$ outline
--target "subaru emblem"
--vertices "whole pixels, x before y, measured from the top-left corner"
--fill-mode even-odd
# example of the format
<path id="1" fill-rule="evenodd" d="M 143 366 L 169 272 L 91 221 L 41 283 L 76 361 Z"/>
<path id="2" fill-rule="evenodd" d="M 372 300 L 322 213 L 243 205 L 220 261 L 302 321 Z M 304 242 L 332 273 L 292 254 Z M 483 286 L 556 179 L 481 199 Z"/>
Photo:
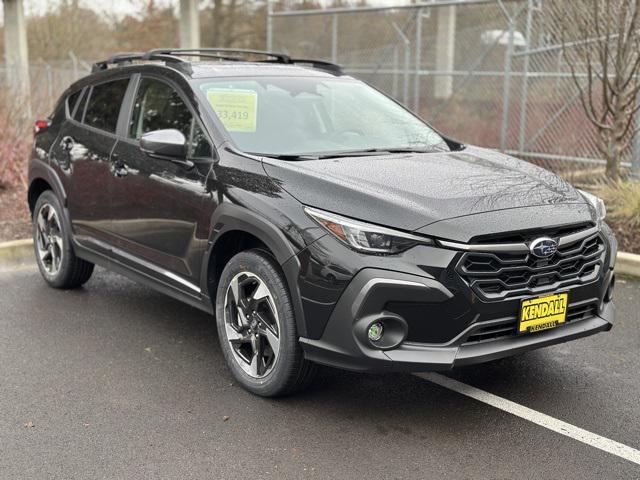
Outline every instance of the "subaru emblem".
<path id="1" fill-rule="evenodd" d="M 533 241 L 530 246 L 530 252 L 535 256 L 539 258 L 548 258 L 555 254 L 557 250 L 557 242 L 550 238 L 546 237 L 542 237 Z"/>

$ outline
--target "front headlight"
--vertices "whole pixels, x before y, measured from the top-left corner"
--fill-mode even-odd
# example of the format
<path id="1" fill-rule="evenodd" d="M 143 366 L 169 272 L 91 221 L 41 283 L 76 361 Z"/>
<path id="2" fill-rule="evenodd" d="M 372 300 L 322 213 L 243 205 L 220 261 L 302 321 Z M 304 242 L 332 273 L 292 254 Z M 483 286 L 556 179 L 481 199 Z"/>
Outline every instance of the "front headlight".
<path id="1" fill-rule="evenodd" d="M 597 218 L 598 223 L 602 222 L 606 216 L 606 210 L 605 205 L 603 200 L 595 195 L 582 190 L 578 190 L 585 200 L 593 206 L 595 210 Z"/>
<path id="2" fill-rule="evenodd" d="M 335 237 L 352 248 L 362 252 L 388 254 L 399 253 L 419 244 L 433 245 L 434 241 L 428 238 L 398 231 L 362 222 L 338 215 L 305 206 L 305 212 Z"/>

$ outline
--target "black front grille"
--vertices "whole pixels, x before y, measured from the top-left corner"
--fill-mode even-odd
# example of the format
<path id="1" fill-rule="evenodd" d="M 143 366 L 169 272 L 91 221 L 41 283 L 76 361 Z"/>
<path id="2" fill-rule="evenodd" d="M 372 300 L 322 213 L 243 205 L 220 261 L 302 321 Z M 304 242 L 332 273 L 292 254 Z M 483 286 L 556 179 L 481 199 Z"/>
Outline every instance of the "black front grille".
<path id="1" fill-rule="evenodd" d="M 559 247 L 557 252 L 549 259 L 540 259 L 528 253 L 498 252 L 468 252 L 463 255 L 457 266 L 457 271 L 478 296 L 486 300 L 496 300 L 540 293 L 571 285 L 588 283 L 598 277 L 603 261 L 605 249 L 604 241 L 597 232 L 588 237 L 570 244 Z"/>
<path id="2" fill-rule="evenodd" d="M 480 326 L 472 331 L 471 335 L 468 336 L 464 343 L 469 344 L 494 340 L 516 336 L 517 321 L 515 317 L 499 323 L 493 323 L 490 325 Z M 569 306 L 566 318 L 567 323 L 590 318 L 596 315 L 598 310 L 598 302 L 592 302 L 592 303 Z"/>

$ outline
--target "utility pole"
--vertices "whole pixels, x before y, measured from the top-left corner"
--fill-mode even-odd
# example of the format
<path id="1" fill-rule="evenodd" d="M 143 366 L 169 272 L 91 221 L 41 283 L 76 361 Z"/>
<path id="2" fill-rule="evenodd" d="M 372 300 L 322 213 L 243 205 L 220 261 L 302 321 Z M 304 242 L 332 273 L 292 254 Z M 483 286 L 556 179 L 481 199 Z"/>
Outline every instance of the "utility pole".
<path id="1" fill-rule="evenodd" d="M 633 180 L 640 182 L 640 131 L 635 133 L 634 143 L 634 147 L 632 152 L 631 169 L 631 175 Z M 636 101 L 638 106 L 638 111 L 636 112 L 635 125 L 636 129 L 640 128 L 640 94 L 637 95 Z"/>
<path id="2" fill-rule="evenodd" d="M 267 0 L 267 16 L 266 37 L 267 35 L 266 44 L 266 51 L 272 51 L 273 47 L 273 7 L 272 0 Z"/>
<path id="3" fill-rule="evenodd" d="M 422 27 L 423 9 L 418 8 L 416 12 L 415 46 L 415 64 L 414 87 L 414 103 L 413 110 L 415 114 L 420 115 L 420 97 L 421 87 L 420 83 L 421 78 L 422 58 Z"/>
<path id="4" fill-rule="evenodd" d="M 436 66 L 436 70 L 440 72 L 450 72 L 454 70 L 455 39 L 456 25 L 456 6 L 449 6 L 437 8 Z M 453 77 L 450 75 L 437 75 L 434 80 L 434 96 L 438 99 L 447 99 L 452 96 L 453 86 Z"/>
<path id="5" fill-rule="evenodd" d="M 6 67 L 7 83 L 12 92 L 14 98 L 16 98 L 20 104 L 30 106 L 30 83 L 29 74 L 28 51 L 26 28 L 23 5 L 22 0 L 4 0 L 3 4 L 4 22 L 4 32 L 5 52 L 4 52 Z M 27 110 L 26 114 L 30 114 Z"/>
<path id="6" fill-rule="evenodd" d="M 180 0 L 180 12 L 179 27 L 180 47 L 194 49 L 200 47 L 200 27 L 198 11 L 198 0 Z"/>

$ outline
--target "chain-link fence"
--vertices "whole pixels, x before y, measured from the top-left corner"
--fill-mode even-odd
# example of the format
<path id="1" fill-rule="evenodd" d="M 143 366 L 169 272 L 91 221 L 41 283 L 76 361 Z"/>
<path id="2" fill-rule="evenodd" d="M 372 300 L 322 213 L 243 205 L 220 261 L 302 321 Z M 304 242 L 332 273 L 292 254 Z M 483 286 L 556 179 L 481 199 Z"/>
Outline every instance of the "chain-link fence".
<path id="1" fill-rule="evenodd" d="M 272 12 L 267 19 L 268 49 L 285 52 L 300 58 L 321 58 L 341 64 L 347 72 L 365 80 L 399 100 L 446 134 L 465 142 L 499 149 L 547 166 L 570 177 L 592 175 L 594 170 L 603 169 L 602 156 L 597 147 L 597 132 L 585 116 L 578 91 L 560 42 L 562 25 L 552 19 L 566 7 L 566 0 L 433 0 L 429 3 L 389 7 L 330 8 L 321 10 L 291 10 Z M 31 103 L 23 106 L 29 119 L 49 113 L 61 92 L 76 79 L 88 73 L 90 65 L 71 54 L 65 61 L 32 62 L 29 69 Z M 631 166 L 640 177 L 640 134 L 624 153 L 622 165 L 627 172 Z M 6 86 L 12 74 L 12 65 L 0 65 L 0 92 L 11 95 Z M 587 79 L 584 69 L 576 75 Z"/>
<path id="2" fill-rule="evenodd" d="M 0 91 L 3 95 L 3 100 L 12 104 L 6 106 L 13 111 L 16 118 L 23 116 L 30 121 L 36 118 L 42 118 L 48 115 L 52 110 L 61 93 L 73 82 L 89 73 L 91 68 L 89 63 L 76 57 L 71 53 L 68 60 L 47 61 L 41 60 L 31 62 L 28 68 L 28 85 L 19 84 L 26 75 L 20 75 L 15 65 L 9 64 L 0 64 Z M 29 91 L 29 104 L 24 104 L 19 100 L 25 97 L 21 94 L 27 87 Z"/>
<path id="3" fill-rule="evenodd" d="M 585 116 L 576 85 L 560 44 L 562 25 L 552 20 L 553 15 L 563 10 L 564 0 L 434 0 L 425 4 L 382 7 L 334 8 L 319 10 L 296 10 L 272 12 L 268 19 L 268 47 L 300 58 L 321 58 L 341 64 L 346 72 L 369 82 L 402 102 L 443 132 L 461 141 L 499 149 L 544 165 L 573 178 L 593 174 L 593 170 L 603 170 L 604 161 L 597 147 L 597 132 Z M 640 174 L 640 138 L 624 152 L 622 165 L 625 172 L 631 167 Z M 577 79 L 587 74 L 577 72 Z"/>
<path id="4" fill-rule="evenodd" d="M 73 82 L 88 73 L 91 67 L 71 54 L 68 61 L 35 61 L 22 71 L 14 64 L 0 64 L 0 147 L 0 189 L 26 186 L 26 164 L 31 146 L 31 132 L 34 120 L 46 118 L 52 111 L 61 93 Z"/>

